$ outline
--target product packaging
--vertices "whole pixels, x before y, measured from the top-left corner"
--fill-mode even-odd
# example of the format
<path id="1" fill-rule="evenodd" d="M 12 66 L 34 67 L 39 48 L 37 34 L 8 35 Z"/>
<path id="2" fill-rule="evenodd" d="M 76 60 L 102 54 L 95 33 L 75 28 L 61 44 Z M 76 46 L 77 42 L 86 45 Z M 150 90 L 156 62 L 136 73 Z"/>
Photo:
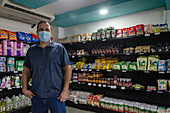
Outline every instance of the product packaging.
<path id="1" fill-rule="evenodd" d="M 158 63 L 158 71 L 164 72 L 165 70 L 166 72 L 166 60 L 159 60 Z"/>
<path id="2" fill-rule="evenodd" d="M 6 56 L 14 56 L 14 52 L 13 47 L 14 49 L 13 42 L 11 41 L 4 40 L 2 41 L 3 51 L 3 55 Z"/>
<path id="3" fill-rule="evenodd" d="M 138 56 L 137 61 L 138 70 L 142 70 L 145 71 L 147 68 L 147 57 L 139 57 Z"/>
<path id="4" fill-rule="evenodd" d="M 116 37 L 119 38 L 123 36 L 123 29 L 117 29 L 117 33 Z"/>
<path id="5" fill-rule="evenodd" d="M 32 35 L 31 40 L 33 42 L 39 42 L 39 38 L 36 34 L 30 33 Z M 67 44 L 67 41 L 66 42 Z"/>
<path id="6" fill-rule="evenodd" d="M 129 65 L 128 70 L 131 71 L 136 71 L 137 69 L 137 62 L 131 62 Z"/>
<path id="7" fill-rule="evenodd" d="M 148 69 L 146 70 L 151 71 L 158 71 L 158 60 L 159 62 L 158 56 L 149 56 L 148 59 Z"/>
<path id="8" fill-rule="evenodd" d="M 27 42 L 31 42 L 31 40 L 32 34 L 28 33 L 26 33 L 25 38 L 26 43 Z"/>
<path id="9" fill-rule="evenodd" d="M 26 35 L 26 33 L 22 32 L 15 32 L 17 33 L 17 37 L 18 41 L 25 41 Z"/>
<path id="10" fill-rule="evenodd" d="M 160 24 L 160 32 L 168 32 L 168 24 Z"/>
<path id="11" fill-rule="evenodd" d="M 123 37 L 126 38 L 129 36 L 129 31 L 128 33 L 129 29 L 130 28 L 123 28 Z"/>
<path id="12" fill-rule="evenodd" d="M 144 25 L 142 24 L 138 25 L 136 25 L 136 35 L 143 35 L 144 33 Z"/>
<path id="13" fill-rule="evenodd" d="M 157 25 L 153 25 L 153 32 L 156 33 L 160 32 L 160 29 L 159 24 L 155 24 Z"/>
<path id="14" fill-rule="evenodd" d="M 0 29 L 0 39 L 4 39 L 8 40 L 8 31 Z"/>
<path id="15" fill-rule="evenodd" d="M 23 42 L 13 42 L 14 44 L 14 56 L 23 56 Z"/>
<path id="16" fill-rule="evenodd" d="M 135 36 L 136 34 L 136 26 L 131 26 L 133 27 L 129 27 L 129 36 Z"/>
<path id="17" fill-rule="evenodd" d="M 93 32 L 91 38 L 92 40 L 96 40 L 97 38 L 97 32 Z"/>
<path id="18" fill-rule="evenodd" d="M 153 30 L 153 24 L 149 24 L 144 26 L 145 34 L 150 34 L 154 33 Z"/>
<path id="19" fill-rule="evenodd" d="M 16 32 L 10 32 L 9 30 L 9 40 L 17 41 L 17 39 Z"/>
<path id="20" fill-rule="evenodd" d="M 167 91 L 167 80 L 165 79 L 159 79 L 157 80 L 158 84 L 158 90 L 161 91 Z"/>

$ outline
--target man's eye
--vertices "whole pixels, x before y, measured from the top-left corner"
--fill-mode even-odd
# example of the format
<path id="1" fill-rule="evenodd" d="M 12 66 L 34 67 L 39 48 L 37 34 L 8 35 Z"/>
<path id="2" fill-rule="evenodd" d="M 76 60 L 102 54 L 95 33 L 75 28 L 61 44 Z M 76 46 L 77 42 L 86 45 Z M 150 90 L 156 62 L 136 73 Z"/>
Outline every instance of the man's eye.
<path id="1" fill-rule="evenodd" d="M 50 29 L 48 28 L 46 28 L 46 31 L 50 31 Z"/>
<path id="2" fill-rule="evenodd" d="M 40 28 L 39 31 L 43 31 L 43 28 Z"/>

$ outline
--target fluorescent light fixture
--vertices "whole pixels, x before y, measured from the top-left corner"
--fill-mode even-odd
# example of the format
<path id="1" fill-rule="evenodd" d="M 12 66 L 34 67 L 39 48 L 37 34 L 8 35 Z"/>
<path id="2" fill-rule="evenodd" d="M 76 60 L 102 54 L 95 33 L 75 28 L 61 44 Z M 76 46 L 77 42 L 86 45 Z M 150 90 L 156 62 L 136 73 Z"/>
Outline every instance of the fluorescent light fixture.
<path id="1" fill-rule="evenodd" d="M 104 9 L 102 9 L 102 11 L 101 9 L 99 13 L 102 15 L 104 15 L 108 13 L 108 10 Z"/>

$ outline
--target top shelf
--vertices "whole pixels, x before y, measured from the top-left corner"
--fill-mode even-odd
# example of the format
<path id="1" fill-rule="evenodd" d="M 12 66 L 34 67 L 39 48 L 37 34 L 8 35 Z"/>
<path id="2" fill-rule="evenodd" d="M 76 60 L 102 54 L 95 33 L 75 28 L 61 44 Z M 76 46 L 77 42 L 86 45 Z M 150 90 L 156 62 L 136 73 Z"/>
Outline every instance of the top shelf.
<path id="1" fill-rule="evenodd" d="M 105 42 L 114 42 L 112 41 L 116 42 L 119 41 L 117 42 L 122 41 L 138 41 L 142 40 L 153 39 L 157 38 L 166 37 L 170 36 L 170 32 L 160 32 L 162 33 L 148 34 L 150 35 L 145 34 L 145 35 L 134 36 L 126 38 L 120 37 L 122 38 L 115 38 L 105 39 L 99 40 L 87 41 L 72 43 L 66 43 L 62 45 L 67 46 L 79 44 L 88 44 L 92 42 L 98 43 Z"/>

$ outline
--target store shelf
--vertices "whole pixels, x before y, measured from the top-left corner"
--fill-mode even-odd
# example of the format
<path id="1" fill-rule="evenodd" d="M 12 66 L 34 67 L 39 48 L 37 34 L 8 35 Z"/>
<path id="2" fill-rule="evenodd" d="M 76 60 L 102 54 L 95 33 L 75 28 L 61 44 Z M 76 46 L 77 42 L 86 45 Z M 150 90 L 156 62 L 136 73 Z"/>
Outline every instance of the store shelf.
<path id="1" fill-rule="evenodd" d="M 31 106 L 27 106 L 29 107 L 25 107 L 18 109 L 7 112 L 5 113 L 30 113 L 31 111 Z"/>
<path id="2" fill-rule="evenodd" d="M 80 104 L 75 104 L 75 103 L 68 100 L 66 102 L 66 106 L 68 106 L 80 109 L 82 110 L 91 111 L 99 113 L 121 113 L 119 112 L 118 112 L 106 109 L 99 107 L 95 107 L 90 105 Z"/>

